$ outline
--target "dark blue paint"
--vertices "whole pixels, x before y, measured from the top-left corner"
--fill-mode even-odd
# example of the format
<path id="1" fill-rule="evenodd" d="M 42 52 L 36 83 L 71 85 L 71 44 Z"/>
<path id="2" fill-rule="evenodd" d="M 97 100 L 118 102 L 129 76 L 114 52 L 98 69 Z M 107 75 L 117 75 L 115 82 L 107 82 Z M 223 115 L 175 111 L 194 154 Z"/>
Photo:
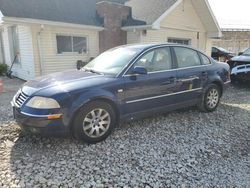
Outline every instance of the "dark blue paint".
<path id="1" fill-rule="evenodd" d="M 52 133 L 65 133 L 69 132 L 74 120 L 75 115 L 79 109 L 83 107 L 88 102 L 96 100 L 104 100 L 112 104 L 116 111 L 121 121 L 140 117 L 163 110 L 166 111 L 192 105 L 196 105 L 200 99 L 204 88 L 209 84 L 215 82 L 222 86 L 228 81 L 229 69 L 228 64 L 215 62 L 210 57 L 211 65 L 182 69 L 177 69 L 177 64 L 174 57 L 173 60 L 172 70 L 158 73 L 128 76 L 122 76 L 128 69 L 124 69 L 120 74 L 115 76 L 107 75 L 99 75 L 95 73 L 73 70 L 49 75 L 28 82 L 22 87 L 22 91 L 31 97 L 36 96 L 40 96 L 53 98 L 60 104 L 61 108 L 52 110 L 40 110 L 30 108 L 24 105 L 20 108 L 14 107 L 14 112 L 17 120 L 22 127 L 36 127 L 38 131 L 42 133 L 47 132 Z M 146 51 L 155 48 L 169 46 L 171 49 L 172 57 L 174 52 L 171 47 L 176 45 L 165 44 L 167 45 L 140 45 L 136 48 L 141 48 L 141 52 L 127 67 L 133 68 L 132 64 L 135 62 L 136 58 Z M 49 120 L 31 117 L 20 114 L 21 111 L 26 113 L 38 115 L 55 114 L 63 113 L 63 118 L 55 120 Z M 149 99 L 138 102 L 132 101 L 148 98 Z M 190 93 L 188 90 L 193 90 L 198 89 Z M 158 95 L 163 97 L 156 98 Z"/>

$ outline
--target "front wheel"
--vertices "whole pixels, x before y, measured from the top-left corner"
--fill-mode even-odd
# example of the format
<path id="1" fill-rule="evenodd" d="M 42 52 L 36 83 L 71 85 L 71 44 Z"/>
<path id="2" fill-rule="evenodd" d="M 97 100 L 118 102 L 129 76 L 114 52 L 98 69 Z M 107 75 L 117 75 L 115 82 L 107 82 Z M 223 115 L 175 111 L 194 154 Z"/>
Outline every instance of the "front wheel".
<path id="1" fill-rule="evenodd" d="M 214 84 L 212 84 L 208 86 L 204 93 L 201 101 L 199 105 L 198 106 L 201 111 L 206 112 L 210 112 L 215 111 L 219 104 L 221 96 L 221 92 L 218 86 Z"/>
<path id="2" fill-rule="evenodd" d="M 96 101 L 88 104 L 81 109 L 80 110 L 77 115 L 75 119 L 75 121 L 73 129 L 74 134 L 77 138 L 82 140 L 88 143 L 96 143 L 105 140 L 111 133 L 115 126 L 116 119 L 115 117 L 115 113 L 111 105 L 107 103 L 100 101 Z"/>

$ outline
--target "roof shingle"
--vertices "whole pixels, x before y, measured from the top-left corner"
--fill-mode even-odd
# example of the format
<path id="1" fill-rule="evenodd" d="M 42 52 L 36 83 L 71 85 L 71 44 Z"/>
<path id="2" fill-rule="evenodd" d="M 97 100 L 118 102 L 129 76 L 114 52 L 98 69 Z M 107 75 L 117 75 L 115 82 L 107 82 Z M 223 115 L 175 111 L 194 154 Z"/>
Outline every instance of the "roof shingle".
<path id="1" fill-rule="evenodd" d="M 29 18 L 34 19 L 38 19 L 52 21 L 69 23 L 78 24 L 88 25 L 99 26 L 101 25 L 96 18 L 96 2 L 91 0 L 0 0 L 0 9 L 3 15 L 9 17 Z"/>
<path id="2" fill-rule="evenodd" d="M 123 23 L 124 26 L 143 25 L 150 25 L 155 21 L 167 10 L 178 0 L 118 0 L 57 0 L 56 0 L 0 0 L 0 10 L 4 16 L 11 17 L 38 19 L 52 21 L 69 23 L 85 25 L 98 26 L 102 26 L 102 24 L 96 15 L 96 2 L 106 1 L 123 4 L 132 8 L 132 16 L 129 17 L 127 21 Z"/>
<path id="3" fill-rule="evenodd" d="M 146 22 L 149 26 L 150 25 L 155 21 L 166 11 L 173 5 L 175 4 L 177 0 L 146 0 L 148 1 L 142 0 L 129 0 L 124 4 L 131 7 L 132 7 L 132 17 L 135 19 L 141 20 Z"/>

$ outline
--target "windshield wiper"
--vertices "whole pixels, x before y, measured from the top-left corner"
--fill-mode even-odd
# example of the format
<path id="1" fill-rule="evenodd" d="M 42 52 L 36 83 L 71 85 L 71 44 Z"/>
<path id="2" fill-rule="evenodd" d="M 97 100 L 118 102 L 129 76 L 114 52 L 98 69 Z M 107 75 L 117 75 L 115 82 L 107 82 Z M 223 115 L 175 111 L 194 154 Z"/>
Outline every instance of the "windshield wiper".
<path id="1" fill-rule="evenodd" d="M 82 68 L 82 70 L 86 71 L 84 72 L 89 72 L 101 75 L 105 75 L 103 73 L 93 70 L 95 69 Z"/>

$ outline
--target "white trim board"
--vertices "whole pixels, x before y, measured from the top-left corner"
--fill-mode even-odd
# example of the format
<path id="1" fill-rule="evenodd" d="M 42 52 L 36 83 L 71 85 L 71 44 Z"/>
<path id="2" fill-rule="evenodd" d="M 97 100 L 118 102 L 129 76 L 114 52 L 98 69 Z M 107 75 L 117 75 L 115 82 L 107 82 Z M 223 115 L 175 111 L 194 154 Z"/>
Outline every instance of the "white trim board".
<path id="1" fill-rule="evenodd" d="M 34 19 L 26 18 L 8 17 L 3 17 L 3 21 L 6 22 L 17 23 L 32 24 L 47 25 L 54 26 L 67 27 L 83 29 L 90 29 L 100 31 L 104 30 L 104 28 L 102 27 L 86 25 L 74 24 L 70 23 L 58 22 L 44 20 Z"/>

